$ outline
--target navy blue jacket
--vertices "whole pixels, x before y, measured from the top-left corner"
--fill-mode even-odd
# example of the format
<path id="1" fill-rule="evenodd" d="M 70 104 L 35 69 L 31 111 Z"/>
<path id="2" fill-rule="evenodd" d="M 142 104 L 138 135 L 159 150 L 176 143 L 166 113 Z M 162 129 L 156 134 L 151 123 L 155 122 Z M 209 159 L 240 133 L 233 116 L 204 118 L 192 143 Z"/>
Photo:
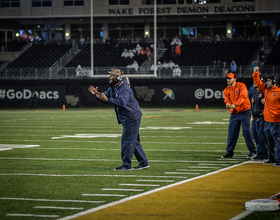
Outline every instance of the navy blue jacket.
<path id="1" fill-rule="evenodd" d="M 262 117 L 263 117 L 264 104 L 261 103 L 261 101 L 264 97 L 264 93 L 252 86 L 249 90 L 248 93 L 248 95 L 250 100 L 250 102 L 253 97 L 254 99 L 254 103 L 250 103 L 252 104 L 251 107 L 253 118 Z"/>
<path id="2" fill-rule="evenodd" d="M 141 118 L 142 114 L 138 103 L 134 96 L 132 91 L 127 82 L 124 79 L 121 81 L 116 85 L 108 88 L 104 93 L 108 99 L 108 103 L 114 107 L 117 117 L 119 125 L 120 124 L 124 124 L 132 122 L 140 118 Z"/>

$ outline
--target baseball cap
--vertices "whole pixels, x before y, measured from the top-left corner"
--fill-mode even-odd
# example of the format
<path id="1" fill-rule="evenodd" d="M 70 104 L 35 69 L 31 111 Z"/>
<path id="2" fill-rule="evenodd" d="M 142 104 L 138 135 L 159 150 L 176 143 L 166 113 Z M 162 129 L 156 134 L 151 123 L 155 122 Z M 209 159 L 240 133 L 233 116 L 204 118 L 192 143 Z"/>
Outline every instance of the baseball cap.
<path id="1" fill-rule="evenodd" d="M 229 79 L 235 78 L 235 74 L 233 73 L 229 73 L 224 77 L 227 78 L 231 78 Z"/>
<path id="2" fill-rule="evenodd" d="M 116 76 L 122 75 L 122 71 L 119 69 L 113 69 L 112 71 L 108 71 L 108 74 L 113 75 L 118 75 Z"/>

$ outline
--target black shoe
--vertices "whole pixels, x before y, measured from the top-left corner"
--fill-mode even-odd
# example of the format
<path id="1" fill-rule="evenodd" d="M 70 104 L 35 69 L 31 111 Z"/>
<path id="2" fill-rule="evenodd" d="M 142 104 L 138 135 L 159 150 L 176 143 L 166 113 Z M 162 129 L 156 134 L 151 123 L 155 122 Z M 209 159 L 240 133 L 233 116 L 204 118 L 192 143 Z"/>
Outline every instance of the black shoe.
<path id="1" fill-rule="evenodd" d="M 267 165 L 274 164 L 275 162 L 276 161 L 272 161 L 268 160 L 269 161 L 266 161 L 262 164 Z"/>
<path id="2" fill-rule="evenodd" d="M 280 163 L 278 162 L 273 165 L 275 167 L 280 167 Z"/>
<path id="3" fill-rule="evenodd" d="M 251 160 L 256 161 L 261 161 L 266 159 L 268 159 L 263 157 L 256 155 L 255 156 L 251 158 Z"/>
<path id="4" fill-rule="evenodd" d="M 127 171 L 132 170 L 132 168 L 128 168 L 123 166 L 121 166 L 113 169 L 116 171 Z"/>
<path id="5" fill-rule="evenodd" d="M 150 165 L 148 164 L 146 165 L 137 165 L 139 166 L 132 168 L 135 170 L 140 170 L 145 169 L 150 167 Z"/>
<path id="6" fill-rule="evenodd" d="M 247 157 L 245 158 L 250 159 L 251 159 L 255 157 L 257 155 L 254 153 L 249 153 Z"/>
<path id="7" fill-rule="evenodd" d="M 223 156 L 220 157 L 222 158 L 233 158 L 233 155 L 226 154 Z"/>

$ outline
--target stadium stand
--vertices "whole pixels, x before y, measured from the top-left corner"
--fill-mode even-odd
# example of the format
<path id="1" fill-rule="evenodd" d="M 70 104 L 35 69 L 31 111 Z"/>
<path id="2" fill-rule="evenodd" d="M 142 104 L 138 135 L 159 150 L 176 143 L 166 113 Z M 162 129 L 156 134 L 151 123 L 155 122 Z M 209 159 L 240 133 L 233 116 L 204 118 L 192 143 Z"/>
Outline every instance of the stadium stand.
<path id="1" fill-rule="evenodd" d="M 280 65 L 280 41 L 277 41 L 274 46 L 265 63 L 265 65 Z"/>
<path id="2" fill-rule="evenodd" d="M 130 44 L 125 43 L 117 44 L 118 45 L 96 43 L 95 45 L 94 43 L 94 67 L 115 67 L 113 66 L 125 67 L 128 65 L 132 64 L 132 63 L 135 59 L 139 65 L 140 66 L 147 59 L 147 55 L 136 55 L 131 59 L 132 58 L 127 58 L 121 57 L 121 55 L 124 50 L 124 49 L 131 50 L 135 49 L 137 44 L 136 43 Z M 90 44 L 87 44 L 77 55 L 74 59 L 72 59 L 67 65 L 66 63 L 66 67 L 77 67 L 79 64 L 83 67 L 89 67 L 91 66 L 90 57 Z M 149 45 L 143 45 L 143 47 L 146 46 L 151 46 Z"/>
<path id="3" fill-rule="evenodd" d="M 211 66 L 212 62 L 215 61 L 227 62 L 229 64 L 234 59 L 238 65 L 249 65 L 253 59 L 255 55 L 260 48 L 262 44 L 260 41 L 234 41 L 230 42 L 226 41 L 221 41 L 219 42 L 190 42 L 184 43 L 181 47 L 182 52 L 180 56 L 176 56 L 172 53 L 171 46 L 168 46 L 168 49 L 164 55 L 160 59 L 161 64 L 162 62 L 171 60 L 180 66 Z"/>
<path id="4" fill-rule="evenodd" d="M 46 45 L 42 44 L 34 45 L 12 62 L 8 65 L 8 68 L 45 68 L 50 67 L 57 61 L 66 53 L 70 50 L 72 46 L 69 44 L 63 44 L 59 45 L 55 43 L 51 43 Z"/>

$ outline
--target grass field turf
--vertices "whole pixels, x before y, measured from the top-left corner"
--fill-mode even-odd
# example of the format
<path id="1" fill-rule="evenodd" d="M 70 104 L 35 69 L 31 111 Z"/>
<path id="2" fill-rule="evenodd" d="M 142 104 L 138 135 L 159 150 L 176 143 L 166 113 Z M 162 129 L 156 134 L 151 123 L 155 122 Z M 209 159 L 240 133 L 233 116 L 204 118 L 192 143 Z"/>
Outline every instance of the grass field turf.
<path id="1" fill-rule="evenodd" d="M 117 172 L 112 169 L 121 165 L 120 154 L 120 138 L 122 127 L 117 124 L 116 117 L 113 109 L 79 110 L 68 110 L 4 111 L 0 111 L 0 138 L 3 149 L 10 147 L 15 149 L 0 151 L 0 178 L 1 186 L 0 203 L 1 207 L 0 219 L 19 219 L 23 218 L 38 219 L 57 219 L 122 199 L 188 179 L 196 177 L 246 161 L 245 157 L 248 153 L 243 137 L 239 138 L 235 153 L 236 160 L 219 160 L 220 156 L 225 153 L 229 113 L 223 109 L 201 110 L 197 111 L 185 109 L 143 109 L 143 115 L 140 133 L 142 144 L 152 167 L 141 171 Z M 264 215 L 266 219 L 276 219 L 280 217 L 279 212 L 271 213 L 257 213 L 258 218 Z M 275 169 L 275 174 L 279 176 L 279 170 Z M 23 147 L 23 145 L 40 145 L 36 146 Z M 137 161 L 133 160 L 133 165 L 137 166 Z M 130 184 L 142 184 L 142 186 L 132 185 Z M 244 219 L 250 219 L 253 214 Z"/>

